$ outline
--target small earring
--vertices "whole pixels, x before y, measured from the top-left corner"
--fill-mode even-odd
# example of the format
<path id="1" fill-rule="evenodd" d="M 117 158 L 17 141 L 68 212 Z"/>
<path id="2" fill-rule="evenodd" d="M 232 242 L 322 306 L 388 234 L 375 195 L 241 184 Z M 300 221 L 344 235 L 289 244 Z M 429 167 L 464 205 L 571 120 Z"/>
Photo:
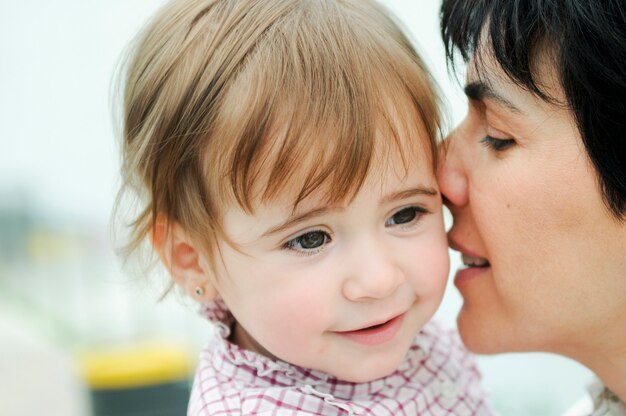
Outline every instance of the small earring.
<path id="1" fill-rule="evenodd" d="M 205 291 L 203 287 L 199 286 L 198 285 L 195 289 L 195 291 L 196 295 L 200 297 L 204 295 L 205 293 Z"/>

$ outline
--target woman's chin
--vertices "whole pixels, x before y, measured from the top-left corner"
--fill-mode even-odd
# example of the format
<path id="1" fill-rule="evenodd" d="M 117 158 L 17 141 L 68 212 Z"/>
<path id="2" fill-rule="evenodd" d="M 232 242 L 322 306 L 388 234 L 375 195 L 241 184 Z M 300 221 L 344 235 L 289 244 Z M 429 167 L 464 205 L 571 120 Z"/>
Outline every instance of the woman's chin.
<path id="1" fill-rule="evenodd" d="M 460 312 L 457 318 L 457 323 L 460 336 L 464 344 L 469 351 L 478 354 L 496 354 L 511 351 L 507 347 L 508 342 L 503 342 L 502 334 L 486 321 L 478 317 L 473 316 L 472 312 L 463 308 Z"/>

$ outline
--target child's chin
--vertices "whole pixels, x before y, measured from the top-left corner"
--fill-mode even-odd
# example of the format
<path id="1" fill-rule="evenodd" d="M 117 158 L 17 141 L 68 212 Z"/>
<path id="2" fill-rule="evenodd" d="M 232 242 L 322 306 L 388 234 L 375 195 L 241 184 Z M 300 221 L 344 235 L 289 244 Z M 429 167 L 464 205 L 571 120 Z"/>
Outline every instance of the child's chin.
<path id="1" fill-rule="evenodd" d="M 334 376 L 344 381 L 354 383 L 365 383 L 388 376 L 394 372 L 398 367 L 401 360 L 390 360 L 390 362 L 383 365 L 373 357 L 370 363 L 366 363 L 358 368 L 354 368 L 349 372 L 343 372 L 340 374 L 334 374 Z"/>

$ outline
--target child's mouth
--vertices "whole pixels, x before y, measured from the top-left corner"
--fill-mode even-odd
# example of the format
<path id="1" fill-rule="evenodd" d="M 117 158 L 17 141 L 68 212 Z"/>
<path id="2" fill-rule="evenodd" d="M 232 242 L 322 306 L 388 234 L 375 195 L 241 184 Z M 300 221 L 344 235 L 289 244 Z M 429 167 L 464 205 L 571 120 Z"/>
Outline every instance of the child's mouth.
<path id="1" fill-rule="evenodd" d="M 363 331 L 374 330 L 382 327 L 391 321 L 391 320 L 384 322 L 380 324 L 375 325 L 365 328 L 364 328 L 358 331 Z"/>
<path id="2" fill-rule="evenodd" d="M 401 327 L 404 318 L 404 314 L 400 314 L 387 321 L 377 324 L 356 330 L 340 332 L 336 333 L 358 343 L 370 346 L 382 344 L 394 338 L 394 337 Z"/>

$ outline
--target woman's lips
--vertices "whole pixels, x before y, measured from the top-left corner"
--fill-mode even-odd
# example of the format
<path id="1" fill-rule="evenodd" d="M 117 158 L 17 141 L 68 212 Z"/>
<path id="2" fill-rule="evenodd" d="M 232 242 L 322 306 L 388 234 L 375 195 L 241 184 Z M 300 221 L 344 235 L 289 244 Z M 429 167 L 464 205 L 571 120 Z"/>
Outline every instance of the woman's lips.
<path id="1" fill-rule="evenodd" d="M 456 273 L 454 281 L 455 286 L 459 289 L 473 279 L 478 277 L 488 270 L 490 269 L 490 264 L 487 259 L 468 249 L 449 237 L 449 244 L 452 249 L 460 252 L 463 265 Z"/>
<path id="2" fill-rule="evenodd" d="M 489 262 L 485 258 L 472 256 L 462 253 L 461 252 L 461 256 L 463 264 L 467 267 L 484 267 L 489 266 Z"/>
<path id="3" fill-rule="evenodd" d="M 461 257 L 463 265 L 457 272 L 454 279 L 455 286 L 460 289 L 464 285 L 475 278 L 477 278 L 490 268 L 490 264 L 487 259 L 481 257 L 468 255 L 464 253 L 461 253 Z"/>
<path id="4" fill-rule="evenodd" d="M 467 284 L 472 280 L 480 276 L 490 269 L 489 262 L 487 265 L 481 266 L 466 266 L 459 268 L 455 276 L 454 281 L 455 286 L 460 289 Z"/>
<path id="5" fill-rule="evenodd" d="M 404 313 L 385 322 L 357 330 L 338 332 L 336 333 L 360 344 L 371 346 L 378 345 L 389 341 L 394 338 L 394 337 L 401 327 L 405 314 Z"/>

